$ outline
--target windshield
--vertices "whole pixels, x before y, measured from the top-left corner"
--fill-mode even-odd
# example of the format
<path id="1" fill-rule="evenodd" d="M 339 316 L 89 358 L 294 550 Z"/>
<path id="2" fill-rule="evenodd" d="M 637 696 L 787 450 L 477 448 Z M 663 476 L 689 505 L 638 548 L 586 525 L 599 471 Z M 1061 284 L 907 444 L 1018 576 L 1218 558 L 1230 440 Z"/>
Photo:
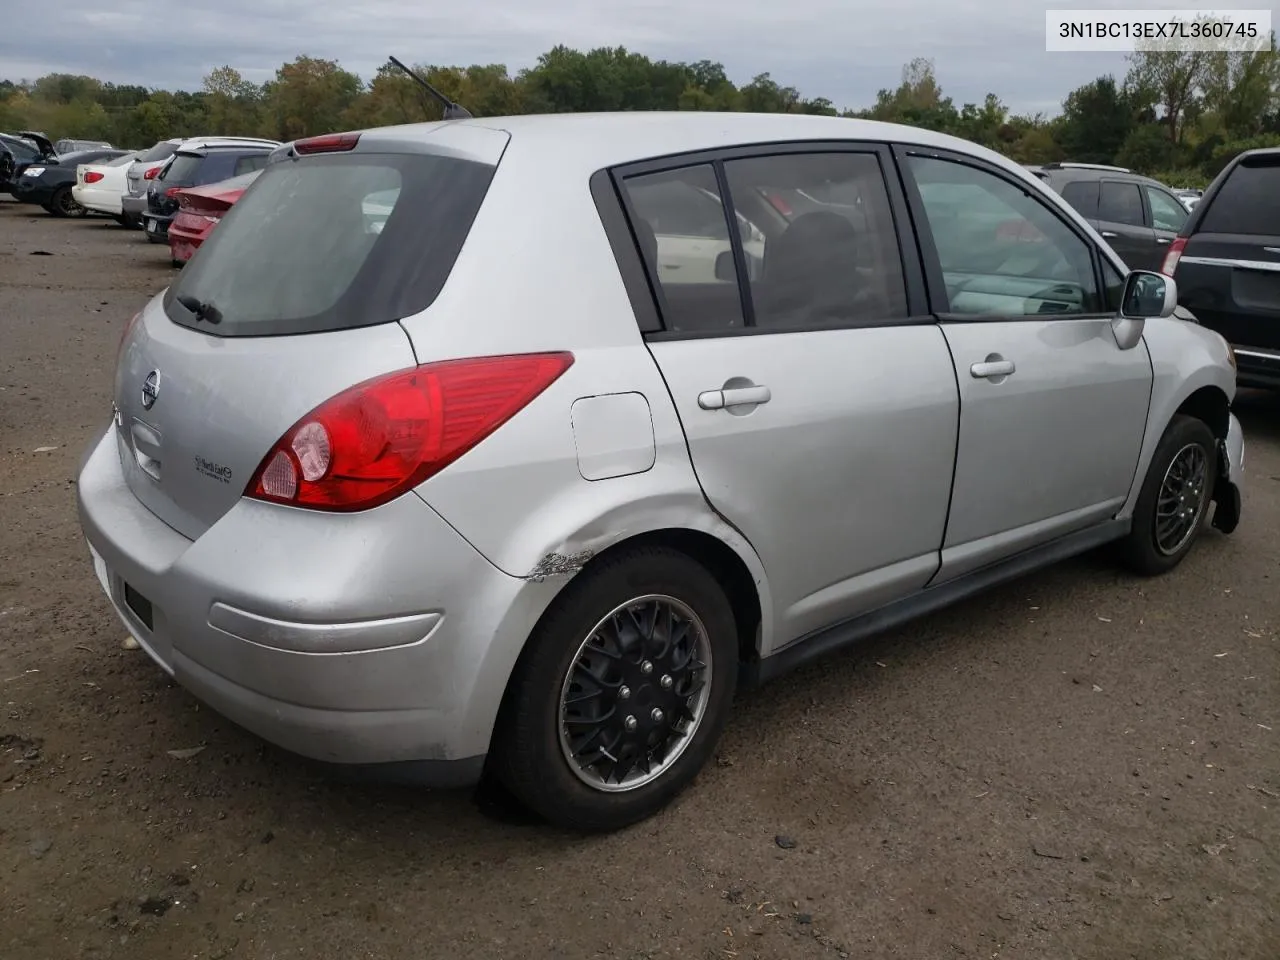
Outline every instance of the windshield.
<path id="1" fill-rule="evenodd" d="M 329 331 L 391 322 L 426 309 L 443 286 L 486 193 L 495 168 L 480 163 L 431 155 L 349 154 L 284 160 L 268 165 L 196 253 L 166 297 L 165 306 L 172 321 L 218 336 L 244 336 Z M 213 306 L 222 318 L 216 327 L 199 321 L 177 298 Z"/>

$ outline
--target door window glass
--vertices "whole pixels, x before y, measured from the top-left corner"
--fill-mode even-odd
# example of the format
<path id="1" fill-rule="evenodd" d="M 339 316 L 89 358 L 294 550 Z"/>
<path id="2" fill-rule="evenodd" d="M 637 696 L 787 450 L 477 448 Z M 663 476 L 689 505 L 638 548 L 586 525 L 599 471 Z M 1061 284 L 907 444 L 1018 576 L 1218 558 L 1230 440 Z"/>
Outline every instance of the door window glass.
<path id="1" fill-rule="evenodd" d="M 1083 216 L 1089 219 L 1096 219 L 1098 215 L 1099 189 L 1099 181 L 1076 181 L 1065 184 L 1062 189 L 1062 197 Z"/>
<path id="2" fill-rule="evenodd" d="M 962 163 L 930 157 L 911 156 L 908 163 L 920 192 L 942 271 L 951 313 L 964 315 L 1019 316 L 1055 314 L 1074 315 L 1100 312 L 1101 302 L 1094 271 L 1092 249 L 1063 219 L 1023 188 L 989 172 Z"/>
<path id="3" fill-rule="evenodd" d="M 1153 224 L 1156 229 L 1175 232 L 1179 231 L 1185 222 L 1189 214 L 1184 205 L 1171 195 L 1161 190 L 1147 186 L 1146 191 L 1149 204 L 1151 208 Z"/>
<path id="4" fill-rule="evenodd" d="M 1137 184 L 1112 181 L 1103 181 L 1101 185 L 1098 219 L 1102 221 L 1140 227 L 1145 225 L 1141 197 Z"/>
<path id="5" fill-rule="evenodd" d="M 666 329 L 674 331 L 731 330 L 744 328 L 743 314 L 726 213 L 712 166 L 705 164 L 627 178 L 622 185 L 631 206 L 632 226 L 651 278 L 657 282 Z"/>
<path id="6" fill-rule="evenodd" d="M 878 157 L 873 153 L 833 152 L 806 154 L 786 154 L 729 161 L 724 167 L 735 211 L 749 218 L 759 232 L 743 236 L 756 327 L 779 329 L 845 327 L 907 316 L 906 288 L 896 230 Z"/>

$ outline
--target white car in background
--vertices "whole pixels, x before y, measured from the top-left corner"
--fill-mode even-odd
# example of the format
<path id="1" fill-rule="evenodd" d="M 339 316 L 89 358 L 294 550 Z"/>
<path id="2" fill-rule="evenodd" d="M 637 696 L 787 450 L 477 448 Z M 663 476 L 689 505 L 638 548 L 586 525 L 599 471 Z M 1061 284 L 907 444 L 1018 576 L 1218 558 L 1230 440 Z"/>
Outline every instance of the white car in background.
<path id="1" fill-rule="evenodd" d="M 75 201 L 92 213 L 107 214 L 124 223 L 122 212 L 122 197 L 127 187 L 127 171 L 137 158 L 138 153 L 129 153 L 110 161 L 90 164 L 82 164 L 77 167 L 77 179 L 72 191 Z"/>

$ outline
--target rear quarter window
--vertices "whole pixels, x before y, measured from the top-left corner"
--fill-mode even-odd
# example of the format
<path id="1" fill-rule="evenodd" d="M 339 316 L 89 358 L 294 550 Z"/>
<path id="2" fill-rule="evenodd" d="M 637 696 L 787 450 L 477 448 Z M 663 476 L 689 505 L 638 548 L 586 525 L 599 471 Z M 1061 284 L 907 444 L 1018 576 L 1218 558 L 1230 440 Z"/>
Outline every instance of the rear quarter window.
<path id="1" fill-rule="evenodd" d="M 269 164 L 206 240 L 166 296 L 165 307 L 172 321 L 221 337 L 313 333 L 388 323 L 424 310 L 441 291 L 486 194 L 494 167 L 452 157 L 412 154 L 347 154 L 286 159 Z M 215 325 L 197 319 L 179 298 L 197 301 L 215 309 L 221 320 Z"/>
<path id="2" fill-rule="evenodd" d="M 1280 236 L 1280 158 L 1276 158 L 1265 164 L 1240 164 L 1229 174 L 1204 212 L 1196 232 L 1269 236 Z"/>

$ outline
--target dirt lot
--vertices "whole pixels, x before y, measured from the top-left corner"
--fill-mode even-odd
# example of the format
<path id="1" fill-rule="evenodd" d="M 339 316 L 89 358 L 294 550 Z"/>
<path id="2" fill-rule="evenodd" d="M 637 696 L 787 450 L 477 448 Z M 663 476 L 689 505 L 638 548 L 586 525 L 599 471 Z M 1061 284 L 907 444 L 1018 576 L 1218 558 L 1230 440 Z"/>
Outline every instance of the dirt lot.
<path id="1" fill-rule="evenodd" d="M 656 819 L 620 835 L 586 840 L 483 813 L 468 796 L 334 783 L 203 709 L 138 652 L 121 649 L 125 633 L 100 594 L 75 520 L 73 480 L 82 449 L 107 422 L 112 361 L 124 322 L 173 276 L 166 251 L 105 221 L 55 221 L 34 208 L 0 202 L 0 956 L 8 960 L 83 958 L 397 958 L 454 957 L 1098 958 L 1275 960 L 1280 950 L 1280 400 L 1248 394 L 1237 404 L 1247 435 L 1245 521 L 1230 539 L 1211 531 L 1174 575 L 1140 583 L 1093 556 L 1033 577 L 781 681 L 740 703 L 717 760 L 682 801 Z"/>

